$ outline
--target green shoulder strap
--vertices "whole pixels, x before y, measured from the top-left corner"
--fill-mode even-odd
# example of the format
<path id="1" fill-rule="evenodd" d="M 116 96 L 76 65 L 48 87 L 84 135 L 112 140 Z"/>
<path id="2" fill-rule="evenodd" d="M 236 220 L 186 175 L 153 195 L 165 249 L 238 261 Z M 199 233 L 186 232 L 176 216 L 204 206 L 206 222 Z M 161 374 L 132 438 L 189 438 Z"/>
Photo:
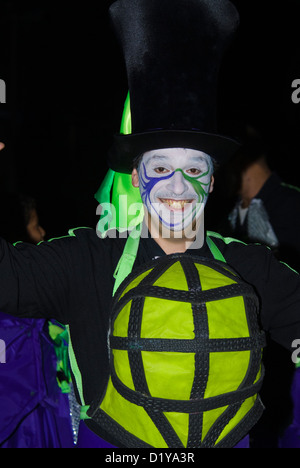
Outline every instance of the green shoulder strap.
<path id="1" fill-rule="evenodd" d="M 125 245 L 122 256 L 120 258 L 114 273 L 115 282 L 113 290 L 113 296 L 116 291 L 125 278 L 131 273 L 135 259 L 136 257 L 140 239 L 140 236 L 130 234 L 128 238 Z M 212 254 L 215 259 L 227 263 L 224 257 L 216 245 L 209 236 L 207 233 L 207 243 Z"/>
<path id="2" fill-rule="evenodd" d="M 137 237 L 137 230 L 130 233 L 125 245 L 122 256 L 120 258 L 114 273 L 115 282 L 113 290 L 113 296 L 120 285 L 124 280 L 131 272 L 135 261 L 138 249 L 140 238 L 141 228 L 140 224 L 139 234 Z M 135 232 L 135 235 L 132 234 Z"/>
<path id="3" fill-rule="evenodd" d="M 206 240 L 209 248 L 214 258 L 215 259 L 223 262 L 226 263 L 226 261 L 224 257 L 218 248 L 209 235 L 210 232 L 208 232 L 207 235 Z"/>

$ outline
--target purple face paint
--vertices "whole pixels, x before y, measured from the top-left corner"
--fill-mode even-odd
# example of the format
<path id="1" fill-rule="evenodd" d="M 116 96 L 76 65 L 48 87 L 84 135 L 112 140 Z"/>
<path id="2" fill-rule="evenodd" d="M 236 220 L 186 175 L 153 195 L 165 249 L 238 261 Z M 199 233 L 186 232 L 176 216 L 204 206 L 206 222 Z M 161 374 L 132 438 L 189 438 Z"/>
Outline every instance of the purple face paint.
<path id="1" fill-rule="evenodd" d="M 209 192 L 212 173 L 212 167 L 211 158 L 203 153 L 195 150 L 186 150 L 182 148 L 176 148 L 172 149 L 165 149 L 152 151 L 145 153 L 138 170 L 140 186 L 141 197 L 151 217 L 156 217 L 163 226 L 172 231 L 181 231 L 191 224 L 203 211 Z"/>

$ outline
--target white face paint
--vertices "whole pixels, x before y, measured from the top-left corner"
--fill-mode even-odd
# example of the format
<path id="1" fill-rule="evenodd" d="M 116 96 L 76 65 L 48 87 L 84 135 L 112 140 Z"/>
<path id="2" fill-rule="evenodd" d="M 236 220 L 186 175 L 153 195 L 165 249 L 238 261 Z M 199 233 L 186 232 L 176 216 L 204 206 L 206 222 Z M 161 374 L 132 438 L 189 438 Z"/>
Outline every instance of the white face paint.
<path id="1" fill-rule="evenodd" d="M 200 151 L 190 149 L 178 148 L 168 148 L 166 149 L 152 150 L 144 154 L 138 169 L 139 182 L 141 198 L 152 218 L 155 217 L 168 229 L 176 232 L 184 230 L 198 219 L 202 213 L 210 191 L 211 179 L 213 172 L 213 165 L 210 156 Z"/>

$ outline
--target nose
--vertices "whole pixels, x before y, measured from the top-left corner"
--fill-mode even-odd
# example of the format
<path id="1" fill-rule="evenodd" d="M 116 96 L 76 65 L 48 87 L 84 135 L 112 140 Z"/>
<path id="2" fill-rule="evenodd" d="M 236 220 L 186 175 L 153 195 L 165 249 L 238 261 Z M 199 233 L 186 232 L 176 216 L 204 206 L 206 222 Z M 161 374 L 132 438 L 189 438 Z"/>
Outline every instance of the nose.
<path id="1" fill-rule="evenodd" d="M 186 191 L 187 187 L 186 182 L 181 171 L 175 171 L 174 175 L 171 178 L 167 186 L 168 190 L 172 191 L 173 194 L 179 196 L 177 195 L 181 195 Z"/>

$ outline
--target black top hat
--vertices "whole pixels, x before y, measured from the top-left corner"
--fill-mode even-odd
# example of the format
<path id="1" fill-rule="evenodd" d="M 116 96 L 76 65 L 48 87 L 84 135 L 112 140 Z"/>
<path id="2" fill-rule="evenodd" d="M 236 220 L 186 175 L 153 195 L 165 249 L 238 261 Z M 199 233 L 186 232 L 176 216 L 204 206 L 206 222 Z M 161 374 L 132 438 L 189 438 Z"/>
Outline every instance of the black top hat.
<path id="1" fill-rule="evenodd" d="M 108 157 L 108 163 L 111 168 L 119 172 L 131 172 L 133 159 L 144 152 L 154 149 L 173 147 L 183 147 L 201 150 L 221 161 L 237 149 L 237 142 L 227 137 L 217 134 L 216 115 L 217 82 L 219 70 L 224 52 L 233 36 L 239 21 L 236 9 L 228 0 L 119 0 L 110 6 L 110 13 L 114 29 L 123 50 L 127 72 L 131 104 L 132 130 L 130 135 L 115 135 L 113 144 Z"/>

